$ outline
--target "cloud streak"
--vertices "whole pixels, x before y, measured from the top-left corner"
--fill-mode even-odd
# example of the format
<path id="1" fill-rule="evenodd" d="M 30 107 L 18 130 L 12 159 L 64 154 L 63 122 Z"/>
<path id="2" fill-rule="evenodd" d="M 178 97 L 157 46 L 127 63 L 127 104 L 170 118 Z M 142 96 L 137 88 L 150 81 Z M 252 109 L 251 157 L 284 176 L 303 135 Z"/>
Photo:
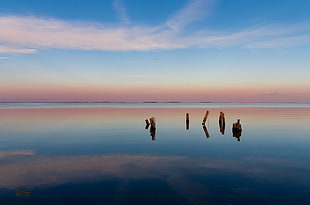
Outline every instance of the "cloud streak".
<path id="1" fill-rule="evenodd" d="M 169 18 L 166 24 L 168 27 L 175 31 L 180 31 L 188 25 L 193 22 L 201 20 L 207 16 L 210 12 L 211 9 L 214 2 L 213 0 L 206 1 L 202 0 L 192 0 L 183 8 L 176 13 L 176 14 Z"/>
<path id="2" fill-rule="evenodd" d="M 17 45 L 0 45 L 0 53 L 17 53 L 24 54 L 35 53 L 36 51 L 36 49 L 28 48 L 24 48 L 23 46 Z M 6 57 L 1 57 L 0 59 L 6 59 Z"/>
<path id="3" fill-rule="evenodd" d="M 304 35 L 292 36 L 286 37 L 282 37 L 275 39 L 262 41 L 258 42 L 250 43 L 245 47 L 249 48 L 271 48 L 288 47 L 298 45 L 300 45 L 309 44 L 310 40 L 310 34 L 308 34 Z"/>
<path id="4" fill-rule="evenodd" d="M 113 6 L 116 13 L 118 17 L 122 22 L 122 23 L 126 24 L 130 24 L 130 19 L 128 15 L 127 14 L 126 8 L 124 6 L 121 0 L 115 0 Z"/>
<path id="5" fill-rule="evenodd" d="M 80 25 L 56 19 L 44 19 L 32 17 L 21 17 L 9 16 L 9 17 L 0 17 L 0 28 L 2 32 L 0 34 L 0 52 L 5 53 L 33 53 L 37 50 L 54 48 L 59 49 L 94 50 L 123 51 L 136 50 L 141 51 L 146 50 L 150 50 L 155 48 L 160 49 L 168 49 L 180 47 L 179 46 L 168 42 L 167 39 L 160 40 L 156 35 L 158 34 L 158 28 L 142 27 L 120 28 L 109 28 L 103 25 L 94 24 L 92 25 Z"/>
<path id="6" fill-rule="evenodd" d="M 198 20 L 198 16 L 204 15 L 200 11 L 198 14 L 188 18 L 188 20 L 182 21 L 186 16 L 191 16 L 193 10 L 201 4 L 200 1 L 193 1 L 190 5 L 182 10 L 173 17 L 168 20 L 168 24 L 178 26 L 173 26 L 167 27 L 165 24 L 151 27 L 147 26 L 128 25 L 125 27 L 110 27 L 103 24 L 95 23 L 86 23 L 72 22 L 55 19 L 47 19 L 30 16 L 4 16 L 0 17 L 0 53 L 15 54 L 24 54 L 35 53 L 39 50 L 54 49 L 91 50 L 116 51 L 142 51 L 185 48 L 195 47 L 202 48 L 217 48 L 237 46 L 237 47 L 253 49 L 258 48 L 278 48 L 310 44 L 310 27 L 306 24 L 301 24 L 301 26 L 287 26 L 283 27 L 273 25 L 255 26 L 238 31 L 232 32 L 217 32 L 206 30 L 195 31 L 185 34 L 181 32 L 174 32 L 181 29 L 193 21 Z M 125 16 L 123 21 L 127 22 Z"/>

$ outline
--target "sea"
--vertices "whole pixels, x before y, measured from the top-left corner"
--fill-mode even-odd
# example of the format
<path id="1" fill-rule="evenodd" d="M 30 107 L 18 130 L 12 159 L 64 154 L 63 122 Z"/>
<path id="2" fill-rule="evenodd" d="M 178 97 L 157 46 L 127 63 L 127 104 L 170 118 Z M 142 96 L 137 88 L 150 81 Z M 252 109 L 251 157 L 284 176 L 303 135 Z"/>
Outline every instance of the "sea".
<path id="1" fill-rule="evenodd" d="M 145 205 L 160 204 L 249 205 L 310 205 L 310 104 L 294 103 L 0 103 L 0 204 L 46 205 L 137 204 Z"/>

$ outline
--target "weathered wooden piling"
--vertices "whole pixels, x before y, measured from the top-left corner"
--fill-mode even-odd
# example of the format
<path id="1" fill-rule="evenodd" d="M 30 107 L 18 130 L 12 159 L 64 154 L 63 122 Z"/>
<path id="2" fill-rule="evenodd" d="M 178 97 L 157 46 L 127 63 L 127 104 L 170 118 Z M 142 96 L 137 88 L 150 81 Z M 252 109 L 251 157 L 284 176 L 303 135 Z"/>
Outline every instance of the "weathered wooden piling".
<path id="1" fill-rule="evenodd" d="M 225 124 L 225 120 L 224 113 L 222 111 L 220 112 L 219 121 L 223 121 Z"/>
<path id="2" fill-rule="evenodd" d="M 150 124 L 148 119 L 145 119 L 145 128 L 146 130 L 149 129 Z"/>
<path id="3" fill-rule="evenodd" d="M 150 136 L 152 137 L 152 141 L 156 140 L 155 139 L 156 131 L 156 124 L 155 117 L 152 117 L 148 120 L 150 120 L 151 127 L 150 128 Z"/>
<path id="4" fill-rule="evenodd" d="M 221 131 L 222 135 L 224 135 L 225 129 L 225 120 L 224 113 L 222 112 L 220 112 L 219 121 L 220 133 Z"/>
<path id="5" fill-rule="evenodd" d="M 148 120 L 150 120 L 151 128 L 157 129 L 156 128 L 156 124 L 155 117 L 152 117 Z"/>
<path id="6" fill-rule="evenodd" d="M 148 119 L 145 119 L 146 125 L 147 125 L 151 124 L 149 123 Z"/>
<path id="7" fill-rule="evenodd" d="M 233 130 L 238 131 L 242 131 L 242 128 L 240 123 L 240 119 L 238 119 L 236 123 L 233 123 Z"/>
<path id="8" fill-rule="evenodd" d="M 238 119 L 236 123 L 233 123 L 232 131 L 233 133 L 233 137 L 235 137 L 239 140 L 237 141 L 240 141 L 240 139 L 242 131 L 242 127 L 240 123 L 240 119 Z"/>
<path id="9" fill-rule="evenodd" d="M 207 119 L 209 114 L 209 111 L 206 111 L 205 115 L 203 119 L 202 125 L 205 125 Z"/>
<path id="10" fill-rule="evenodd" d="M 149 121 L 147 120 L 149 119 L 145 119 L 145 124 L 146 122 L 145 129 L 148 129 L 150 125 Z"/>
<path id="11" fill-rule="evenodd" d="M 189 113 L 186 113 L 186 130 L 189 130 Z"/>

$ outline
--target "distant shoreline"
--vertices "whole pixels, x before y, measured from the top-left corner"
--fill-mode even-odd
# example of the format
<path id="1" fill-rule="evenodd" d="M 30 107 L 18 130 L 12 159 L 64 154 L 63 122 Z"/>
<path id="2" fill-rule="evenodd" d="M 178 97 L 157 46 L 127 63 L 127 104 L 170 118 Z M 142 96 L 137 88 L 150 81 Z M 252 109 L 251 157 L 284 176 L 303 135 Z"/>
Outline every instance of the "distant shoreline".
<path id="1" fill-rule="evenodd" d="M 7 101 L 2 101 L 4 102 L 0 102 L 1 103 L 69 103 L 75 103 L 77 104 L 82 103 L 90 103 L 88 104 L 105 103 L 107 104 L 112 103 L 124 103 L 131 104 L 135 103 L 144 104 L 148 104 L 165 103 L 173 104 L 182 103 L 206 103 L 204 104 L 213 103 L 228 103 L 226 104 L 233 103 L 242 103 L 246 104 L 259 103 L 291 103 L 302 104 L 306 104 L 310 103 L 310 102 L 188 102 L 170 101 L 152 101 L 134 102 L 125 102 L 119 101 L 113 102 L 109 101 L 95 102 L 75 102 L 77 101 L 69 102 L 42 102 L 38 101 L 30 102 L 19 102 L 11 101 L 13 102 Z"/>

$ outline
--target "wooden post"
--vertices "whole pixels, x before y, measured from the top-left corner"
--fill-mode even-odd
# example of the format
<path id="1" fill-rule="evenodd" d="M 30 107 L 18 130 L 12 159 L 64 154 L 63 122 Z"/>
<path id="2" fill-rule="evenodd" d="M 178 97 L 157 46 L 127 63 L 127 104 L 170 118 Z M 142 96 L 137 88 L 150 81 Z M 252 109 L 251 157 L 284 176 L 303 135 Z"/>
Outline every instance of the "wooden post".
<path id="1" fill-rule="evenodd" d="M 155 117 L 152 117 L 148 120 L 150 120 L 151 128 L 157 129 L 156 128 L 156 126 Z"/>
<path id="2" fill-rule="evenodd" d="M 149 121 L 147 120 L 149 119 L 145 119 L 145 123 L 146 123 L 145 129 L 148 129 L 150 125 Z"/>
<path id="3" fill-rule="evenodd" d="M 145 119 L 146 125 L 147 125 L 151 124 L 149 123 L 148 119 Z"/>
<path id="4" fill-rule="evenodd" d="M 205 115 L 203 119 L 202 125 L 205 125 L 207 119 L 209 114 L 209 111 L 206 111 Z"/>
<path id="5" fill-rule="evenodd" d="M 232 131 L 233 133 L 233 137 L 235 137 L 239 140 L 237 141 L 240 141 L 241 134 L 242 132 L 242 128 L 240 123 L 240 119 L 238 119 L 236 123 L 233 123 Z"/>
<path id="6" fill-rule="evenodd" d="M 150 128 L 150 136 L 152 137 L 152 141 L 156 140 L 155 139 L 156 131 L 156 126 L 155 117 L 151 117 L 150 120 L 151 127 Z"/>
<path id="7" fill-rule="evenodd" d="M 240 123 L 240 119 L 238 119 L 236 123 L 233 123 L 233 130 L 238 131 L 242 131 L 242 128 Z"/>
<path id="8" fill-rule="evenodd" d="M 221 131 L 222 135 L 224 135 L 225 129 L 225 120 L 224 113 L 222 112 L 220 112 L 219 121 L 220 133 Z"/>
<path id="9" fill-rule="evenodd" d="M 186 130 L 189 130 L 189 113 L 186 113 Z"/>

